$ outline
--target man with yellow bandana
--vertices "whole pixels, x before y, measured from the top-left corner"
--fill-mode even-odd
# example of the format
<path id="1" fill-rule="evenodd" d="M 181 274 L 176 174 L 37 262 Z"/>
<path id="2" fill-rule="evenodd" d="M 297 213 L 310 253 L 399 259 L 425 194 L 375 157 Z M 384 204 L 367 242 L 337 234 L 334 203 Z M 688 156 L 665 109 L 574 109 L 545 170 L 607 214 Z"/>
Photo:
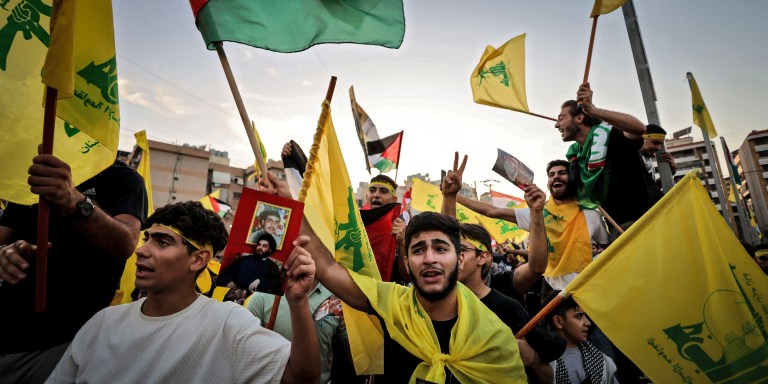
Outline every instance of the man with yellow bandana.
<path id="1" fill-rule="evenodd" d="M 313 284 L 315 267 L 311 257 L 302 247 L 308 240 L 305 236 L 294 240 L 295 247 L 284 265 L 288 277 L 285 292 L 291 315 L 291 323 L 294 338 L 292 344 L 276 333 L 265 329 L 244 307 L 230 302 L 220 302 L 198 294 L 195 289 L 197 276 L 207 268 L 210 258 L 225 247 L 228 235 L 221 219 L 215 212 L 206 209 L 196 200 L 166 206 L 158 209 L 147 219 L 143 245 L 136 250 L 136 286 L 148 296 L 130 304 L 108 307 L 94 315 L 79 331 L 46 383 L 105 382 L 166 383 L 216 382 L 233 383 L 304 383 L 317 381 L 320 373 L 319 347 L 307 296 Z"/>
<path id="2" fill-rule="evenodd" d="M 336 263 L 329 251 L 315 238 L 307 246 L 317 265 L 317 278 L 336 295 L 353 308 L 376 315 L 381 321 L 384 333 L 384 374 L 376 380 L 387 383 L 411 383 L 422 382 L 445 383 L 526 383 L 526 377 L 514 337 L 507 326 L 496 316 L 463 284 L 457 283 L 460 261 L 460 227 L 455 218 L 432 212 L 424 212 L 414 217 L 406 228 L 404 241 L 408 271 L 413 282 L 412 288 L 376 280 L 349 271 Z"/>
<path id="3" fill-rule="evenodd" d="M 553 160 L 547 165 L 548 187 L 550 198 L 538 212 L 543 218 L 547 239 L 548 260 L 544 276 L 548 284 L 555 289 L 564 289 L 567 284 L 592 261 L 591 245 L 593 241 L 603 246 L 609 243 L 607 232 L 600 215 L 597 211 L 588 209 L 580 210 L 569 176 L 569 163 L 564 160 Z M 536 214 L 534 207 L 514 209 L 497 207 L 458 195 L 458 202 L 483 215 L 516 223 L 522 229 L 531 231 L 532 215 Z M 521 287 L 513 281 L 514 293 L 519 294 Z"/>

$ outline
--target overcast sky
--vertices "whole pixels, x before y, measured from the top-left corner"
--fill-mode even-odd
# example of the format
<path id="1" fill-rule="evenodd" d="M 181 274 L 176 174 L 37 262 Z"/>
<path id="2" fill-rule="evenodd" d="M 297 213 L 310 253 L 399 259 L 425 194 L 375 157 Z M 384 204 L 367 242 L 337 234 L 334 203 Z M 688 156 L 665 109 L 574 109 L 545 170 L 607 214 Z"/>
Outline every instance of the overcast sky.
<path id="1" fill-rule="evenodd" d="M 231 43 L 224 44 L 249 114 L 255 122 L 271 158 L 278 158 L 283 143 L 293 138 L 308 152 L 331 74 L 339 77 L 332 105 L 332 115 L 353 184 L 369 179 L 352 119 L 348 90 L 354 84 L 357 100 L 369 114 L 383 137 L 405 129 L 398 182 L 419 171 L 439 178 L 440 169 L 450 167 L 455 150 L 470 157 L 464 179 L 470 183 L 486 179 L 502 179 L 491 171 L 498 146 L 521 160 L 536 172 L 534 181 L 544 188 L 546 162 L 563 157 L 568 145 L 561 141 L 552 121 L 473 103 L 468 79 L 487 44 L 497 47 L 513 37 L 526 32 L 526 81 L 530 111 L 555 117 L 563 100 L 574 98 L 583 74 L 591 25 L 589 0 L 503 1 L 414 0 L 405 2 L 406 33 L 400 50 L 360 45 L 319 45 L 300 53 L 282 54 Z M 214 149 L 228 151 L 233 165 L 246 166 L 255 160 L 215 51 L 206 50 L 187 1 L 114 1 L 114 12 L 121 104 L 121 149 L 130 150 L 135 142 L 132 134 L 145 128 L 150 139 L 179 144 L 209 145 Z M 760 0 L 643 0 L 634 2 L 656 90 L 661 124 L 670 133 L 692 125 L 690 90 L 684 76 L 687 71 L 694 73 L 719 134 L 725 137 L 732 150 L 739 146 L 750 131 L 768 128 L 764 110 L 768 94 L 768 49 L 768 33 L 763 16 L 768 14 L 768 1 Z M 621 10 L 599 18 L 590 78 L 596 106 L 626 112 L 647 121 L 624 20 Z M 505 180 L 493 185 L 493 189 L 519 196 L 523 193 Z M 701 141 L 701 132 L 694 130 L 693 138 Z"/>

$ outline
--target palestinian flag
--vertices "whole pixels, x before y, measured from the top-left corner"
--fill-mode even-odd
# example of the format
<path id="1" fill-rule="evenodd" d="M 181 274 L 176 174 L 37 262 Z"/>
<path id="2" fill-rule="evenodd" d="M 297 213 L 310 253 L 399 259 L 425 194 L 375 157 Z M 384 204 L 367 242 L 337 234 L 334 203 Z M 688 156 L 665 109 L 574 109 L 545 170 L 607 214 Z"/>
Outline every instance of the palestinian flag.
<path id="1" fill-rule="evenodd" d="M 373 209 L 359 211 L 372 248 L 381 277 L 383 281 L 391 281 L 394 262 L 394 255 L 396 248 L 396 238 L 392 234 L 393 221 L 400 216 L 401 203 L 395 202 Z"/>
<path id="2" fill-rule="evenodd" d="M 368 163 L 372 166 L 378 169 L 381 173 L 385 173 L 397 168 L 398 166 L 402 141 L 403 131 L 402 132 L 374 141 L 367 142 Z"/>
<path id="3" fill-rule="evenodd" d="M 491 203 L 493 206 L 501 208 L 511 208 L 526 203 L 523 199 L 495 191 L 490 191 Z"/>
<path id="4" fill-rule="evenodd" d="M 208 209 L 214 212 L 223 218 L 226 214 L 230 212 L 232 208 L 227 204 L 220 200 L 219 199 L 221 190 L 217 189 L 211 193 L 212 194 L 207 195 L 199 200 L 202 204 L 204 208 Z"/>

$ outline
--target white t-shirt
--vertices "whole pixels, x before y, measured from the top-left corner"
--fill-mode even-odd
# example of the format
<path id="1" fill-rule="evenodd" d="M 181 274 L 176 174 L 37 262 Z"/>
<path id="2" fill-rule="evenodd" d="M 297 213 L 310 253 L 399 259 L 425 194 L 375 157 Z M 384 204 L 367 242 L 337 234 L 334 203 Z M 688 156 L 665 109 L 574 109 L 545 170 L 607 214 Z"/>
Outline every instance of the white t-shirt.
<path id="1" fill-rule="evenodd" d="M 72 383 L 76 382 L 109 383 L 279 383 L 290 356 L 290 343 L 281 336 L 262 327 L 259 320 L 244 308 L 229 302 L 218 302 L 200 295 L 190 306 L 172 315 L 160 317 L 149 317 L 142 314 L 141 309 L 145 299 L 130 304 L 105 308 L 92 317 L 80 330 L 46 383 Z"/>
<path id="2" fill-rule="evenodd" d="M 589 209 L 583 209 L 589 235 L 592 241 L 601 244 L 609 244 L 609 237 L 605 225 L 600 214 L 597 210 Z M 558 290 L 562 290 L 579 274 L 574 272 L 559 276 L 546 276 L 544 277 L 548 284 L 554 289 Z M 530 226 L 530 208 L 519 208 L 514 210 L 518 227 L 524 230 L 529 230 Z"/>

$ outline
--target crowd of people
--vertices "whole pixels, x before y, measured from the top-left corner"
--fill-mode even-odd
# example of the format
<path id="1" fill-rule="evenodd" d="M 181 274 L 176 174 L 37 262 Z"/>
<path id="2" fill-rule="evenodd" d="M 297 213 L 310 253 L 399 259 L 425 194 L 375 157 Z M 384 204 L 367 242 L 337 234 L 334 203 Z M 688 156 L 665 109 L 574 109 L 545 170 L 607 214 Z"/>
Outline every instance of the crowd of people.
<path id="1" fill-rule="evenodd" d="M 522 328 L 606 248 L 664 195 L 654 178 L 652 156 L 661 149 L 665 133 L 661 126 L 646 126 L 630 115 L 595 107 L 589 83 L 581 85 L 575 99 L 563 103 L 556 125 L 564 142 L 573 142 L 562 159 L 554 159 L 546 167 L 548 195 L 534 183 L 524 187 L 525 208 L 500 208 L 459 195 L 468 157 L 455 154 L 454 163 L 440 183 L 444 201 L 440 212 L 405 212 L 394 217 L 383 234 L 395 251 L 377 254 L 382 281 L 363 276 L 339 264 L 304 218 L 297 239 L 278 239 L 269 229 L 277 220 L 268 213 L 258 218 L 264 230 L 252 235 L 253 254 L 244 254 L 218 276 L 218 284 L 248 293 L 248 300 L 221 303 L 196 291 L 196 278 L 225 247 L 228 235 L 221 218 L 197 202 L 180 202 L 159 208 L 147 218 L 147 192 L 139 175 L 120 161 L 81 185 L 73 186 L 70 167 L 50 154 L 35 157 L 29 171 L 29 187 L 52 207 L 46 306 L 43 312 L 34 311 L 37 208 L 10 204 L 0 217 L 0 304 L 3 308 L 0 327 L 7 332 L 0 345 L 0 383 L 142 382 L 379 383 L 648 383 L 648 378 L 607 339 L 573 298 L 565 299 L 524 337 L 516 338 Z M 356 375 L 341 303 L 372 316 L 379 321 L 384 341 L 384 372 L 373 377 Z M 526 245 L 495 241 L 482 225 L 461 223 L 455 218 L 457 203 L 488 217 L 514 222 L 529 233 Z M 130 304 L 109 306 L 119 282 L 125 260 L 136 250 L 136 286 L 144 297 Z M 397 204 L 397 183 L 383 174 L 372 178 L 365 204 L 373 210 Z M 269 172 L 260 182 L 264 191 L 292 199 L 290 187 Z M 278 267 L 268 260 L 278 241 L 292 241 L 294 247 L 287 261 Z M 265 266 L 280 269 L 286 282 L 277 306 L 272 303 L 281 283 Z M 768 274 L 768 246 L 753 250 L 761 267 Z M 674 159 L 660 156 L 675 171 Z M 273 331 L 263 326 L 274 316 Z M 604 220 L 607 214 L 615 220 L 615 227 Z M 144 244 L 135 249 L 140 235 Z"/>

